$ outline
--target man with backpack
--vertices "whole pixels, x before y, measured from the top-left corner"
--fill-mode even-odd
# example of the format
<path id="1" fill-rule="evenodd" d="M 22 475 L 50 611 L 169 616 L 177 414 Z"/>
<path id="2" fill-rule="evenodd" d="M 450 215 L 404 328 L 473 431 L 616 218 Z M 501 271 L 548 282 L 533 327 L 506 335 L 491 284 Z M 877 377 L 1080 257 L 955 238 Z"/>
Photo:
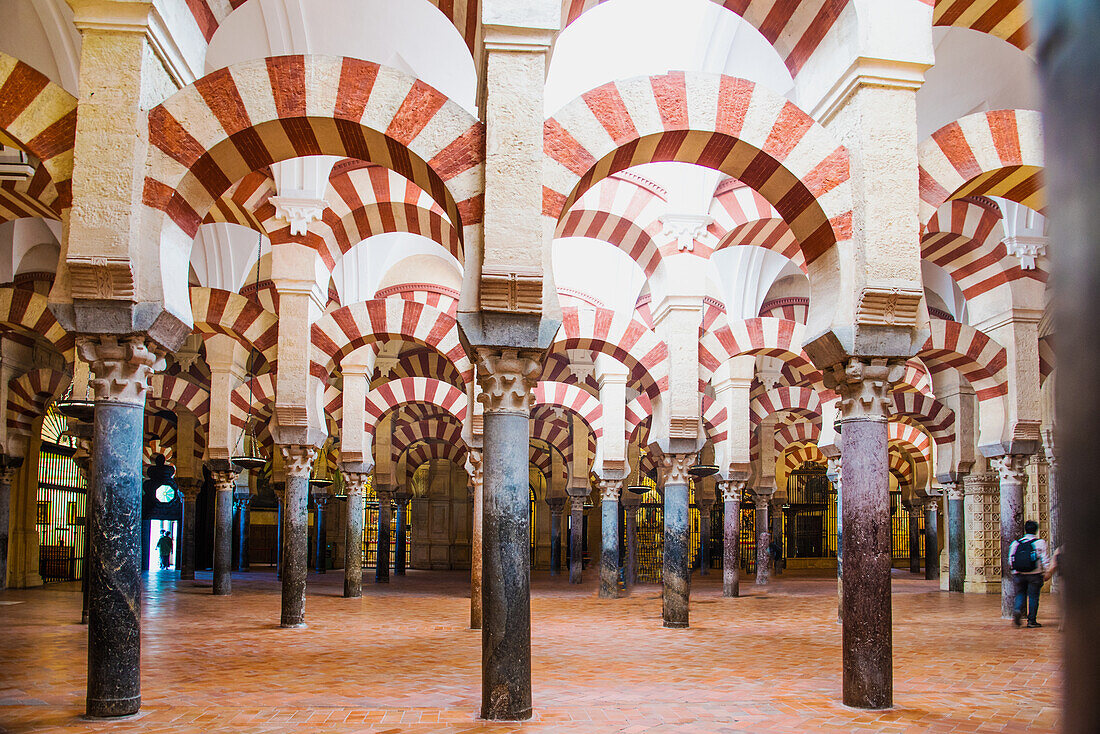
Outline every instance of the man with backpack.
<path id="1" fill-rule="evenodd" d="M 1037 521 L 1029 520 L 1024 525 L 1025 535 L 1011 544 L 1008 555 L 1009 565 L 1015 581 L 1016 592 L 1013 619 L 1013 623 L 1019 628 L 1027 603 L 1027 628 L 1043 627 L 1036 619 L 1041 587 L 1051 567 L 1046 543 L 1036 535 L 1039 528 Z"/>

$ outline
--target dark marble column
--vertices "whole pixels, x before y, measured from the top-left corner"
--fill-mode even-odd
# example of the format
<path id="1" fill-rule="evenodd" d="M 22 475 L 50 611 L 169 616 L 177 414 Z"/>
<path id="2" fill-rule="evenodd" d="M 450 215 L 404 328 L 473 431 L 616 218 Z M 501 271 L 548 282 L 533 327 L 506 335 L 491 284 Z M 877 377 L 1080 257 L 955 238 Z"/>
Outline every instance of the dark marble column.
<path id="1" fill-rule="evenodd" d="M 378 500 L 377 539 L 375 577 L 375 583 L 390 583 L 389 569 L 390 565 L 390 542 L 391 508 L 392 501 L 391 492 L 388 488 L 375 487 Z"/>
<path id="2" fill-rule="evenodd" d="M 238 525 L 238 557 L 237 570 L 243 572 L 249 570 L 250 564 L 249 548 L 250 528 L 250 509 L 251 495 L 239 494 L 235 496 L 236 513 Z"/>
<path id="3" fill-rule="evenodd" d="M 180 578 L 184 580 L 191 580 L 195 578 L 197 500 L 202 484 L 202 478 L 177 478 L 177 484 L 182 496 L 182 521 L 180 545 L 181 551 Z"/>
<path id="4" fill-rule="evenodd" d="M 406 516 L 409 501 L 411 497 L 408 493 L 394 493 L 395 504 L 395 522 L 397 535 L 394 546 L 394 574 L 400 576 L 406 575 L 406 552 L 407 536 L 406 527 L 407 523 Z"/>
<path id="5" fill-rule="evenodd" d="M 81 358 L 90 364 L 95 402 L 93 453 L 88 498 L 88 529 L 92 552 L 89 561 L 88 662 L 86 712 L 91 717 L 114 717 L 136 713 L 140 707 L 140 555 L 141 500 L 144 408 L 149 378 L 160 359 L 141 338 L 122 339 L 106 337 L 78 337 L 77 346 Z"/>
<path id="6" fill-rule="evenodd" d="M 948 540 L 949 580 L 948 587 L 951 592 L 964 592 L 966 563 L 965 550 L 965 519 L 963 477 L 959 477 L 958 481 L 945 484 L 945 490 L 947 498 L 947 531 Z"/>
<path id="7" fill-rule="evenodd" d="M 92 453 L 92 438 L 94 427 L 91 423 L 87 423 L 71 418 L 69 431 L 76 439 L 76 450 L 73 459 L 87 486 L 90 486 Z M 83 570 L 81 583 L 82 606 L 80 623 L 85 626 L 88 622 L 89 584 L 89 573 L 91 553 L 91 540 L 88 522 L 89 515 L 86 511 L 86 522 L 84 530 L 84 543 Z"/>
<path id="8" fill-rule="evenodd" d="M 483 550 L 484 508 L 483 451 L 472 448 L 467 451 L 466 469 L 468 476 L 468 487 L 472 500 L 471 565 L 471 582 L 470 629 L 482 629 L 483 613 L 483 571 L 484 567 Z"/>
<path id="9" fill-rule="evenodd" d="M 293 444 L 280 446 L 285 466 L 286 476 L 283 507 L 283 535 L 281 619 L 280 626 L 286 628 L 305 628 L 305 597 L 308 566 L 308 495 L 312 464 L 317 454 L 317 447 Z"/>
<path id="10" fill-rule="evenodd" d="M 843 503 L 842 460 L 838 457 L 828 459 L 828 476 L 836 491 L 836 546 L 838 599 L 837 604 L 837 623 L 843 623 L 843 514 L 842 509 Z"/>
<path id="11" fill-rule="evenodd" d="M 215 496 L 214 551 L 213 574 L 213 595 L 229 595 L 232 591 L 231 571 L 232 567 L 233 517 L 233 496 L 235 489 L 235 482 L 238 471 L 226 459 L 211 462 L 211 474 L 214 482 Z"/>
<path id="12" fill-rule="evenodd" d="M 342 474 L 345 490 L 347 494 L 347 506 L 345 534 L 344 583 L 344 598 L 357 598 L 362 596 L 362 548 L 365 520 L 365 489 L 370 473 L 344 470 Z"/>
<path id="13" fill-rule="evenodd" d="M 548 497 L 546 501 L 550 510 L 550 576 L 558 576 L 561 572 L 562 548 L 561 537 L 561 521 L 566 499 L 562 497 Z"/>
<path id="14" fill-rule="evenodd" d="M 913 574 L 919 574 L 921 570 L 920 538 L 921 534 L 920 523 L 920 517 L 922 513 L 922 508 L 920 504 L 914 504 L 906 508 L 908 515 L 909 545 L 909 571 Z"/>
<path id="15" fill-rule="evenodd" d="M 1015 597 L 1015 583 L 1010 570 L 1008 552 L 1012 542 L 1023 535 L 1024 492 L 1028 479 L 1026 469 L 1028 457 L 1024 455 L 1005 455 L 991 460 L 992 468 L 997 471 L 1000 477 L 1001 576 L 1001 615 L 1004 620 L 1012 617 Z"/>
<path id="16" fill-rule="evenodd" d="M 598 594 L 600 598 L 610 599 L 619 598 L 619 502 L 624 481 L 618 480 L 601 479 L 600 483 L 601 503 L 601 547 L 599 589 Z"/>
<path id="17" fill-rule="evenodd" d="M 326 554 L 327 536 L 324 513 L 329 499 L 327 494 L 317 493 L 313 495 L 315 510 L 314 534 L 315 542 L 315 551 L 314 555 L 315 571 L 319 574 L 327 573 L 327 561 Z"/>
<path id="18" fill-rule="evenodd" d="M 746 481 L 718 480 L 718 488 L 724 504 L 723 511 L 723 597 L 738 597 L 740 577 L 740 533 L 741 500 Z"/>
<path id="19" fill-rule="evenodd" d="M 538 353 L 480 350 L 477 355 L 477 378 L 484 410 L 484 485 L 482 675 L 482 718 L 489 720 L 525 720 L 532 717 L 530 618 L 530 509 L 528 464 L 529 418 L 537 377 L 541 370 Z"/>
<path id="20" fill-rule="evenodd" d="M 664 536 L 662 574 L 662 606 L 663 626 L 667 628 L 680 629 L 689 627 L 690 577 L 690 567 L 689 476 L 688 471 L 695 461 L 695 454 L 666 454 L 661 458 L 664 469 L 663 510 Z"/>
<path id="21" fill-rule="evenodd" d="M 285 529 L 285 504 L 286 498 L 285 481 L 276 484 L 273 490 L 277 501 L 276 534 L 276 575 L 278 579 L 282 578 L 284 551 Z"/>
<path id="22" fill-rule="evenodd" d="M 754 520 L 756 531 L 756 585 L 767 585 L 770 581 L 770 558 L 769 547 L 771 540 L 769 513 L 770 499 L 770 494 L 754 493 L 755 516 Z"/>
<path id="23" fill-rule="evenodd" d="M 771 539 L 776 540 L 781 549 L 783 545 L 784 515 L 783 507 L 784 499 L 772 497 L 769 517 L 771 524 Z M 780 558 L 774 560 L 772 564 L 772 571 L 773 575 L 777 576 L 782 574 L 784 560 L 781 553 Z"/>
<path id="24" fill-rule="evenodd" d="M 23 457 L 16 457 L 0 454 L 0 590 L 6 589 L 10 518 L 11 483 L 15 473 L 23 461 Z"/>
<path id="25" fill-rule="evenodd" d="M 716 501 L 709 486 L 705 487 L 700 479 L 697 483 L 697 492 L 696 501 L 700 514 L 700 545 L 698 555 L 699 559 L 701 576 L 708 576 L 711 562 L 711 512 Z"/>
<path id="26" fill-rule="evenodd" d="M 933 497 L 928 500 L 925 506 L 925 580 L 938 580 L 940 576 L 938 536 L 938 510 L 940 497 Z"/>
<path id="27" fill-rule="evenodd" d="M 892 706 L 892 619 L 891 596 L 892 536 L 890 516 L 888 454 L 888 416 L 892 408 L 891 389 L 904 376 L 904 361 L 880 358 L 852 359 L 825 372 L 825 386 L 839 393 L 841 410 L 843 491 L 841 511 L 843 526 L 843 699 L 845 704 L 857 708 L 880 709 Z"/>
<path id="28" fill-rule="evenodd" d="M 582 584 L 583 560 L 584 499 L 587 493 L 587 487 L 571 488 L 567 490 L 570 494 L 569 551 L 569 584 Z"/>
<path id="29" fill-rule="evenodd" d="M 641 495 L 629 491 L 622 493 L 621 501 L 624 511 L 625 533 L 625 549 L 624 572 L 625 584 L 629 588 L 637 584 L 636 548 L 637 542 L 637 512 L 641 503 Z"/>

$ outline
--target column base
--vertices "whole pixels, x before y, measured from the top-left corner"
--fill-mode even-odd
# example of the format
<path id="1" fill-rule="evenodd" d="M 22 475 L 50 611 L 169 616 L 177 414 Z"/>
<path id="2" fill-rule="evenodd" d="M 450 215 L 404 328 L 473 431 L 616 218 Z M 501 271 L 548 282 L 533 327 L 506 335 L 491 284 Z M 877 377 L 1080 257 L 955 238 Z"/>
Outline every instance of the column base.
<path id="1" fill-rule="evenodd" d="M 181 572 L 180 580 L 194 580 L 195 578 L 194 572 Z"/>
<path id="2" fill-rule="evenodd" d="M 139 712 L 141 702 L 141 696 L 120 699 L 86 699 L 86 718 L 94 719 L 115 718 L 131 716 Z"/>
<path id="3" fill-rule="evenodd" d="M 304 629 L 308 626 L 305 622 L 287 623 L 280 623 L 280 628 L 285 629 Z"/>
<path id="4" fill-rule="evenodd" d="M 685 622 L 675 622 L 667 620 L 663 620 L 663 627 L 669 629 L 689 629 L 689 624 Z"/>

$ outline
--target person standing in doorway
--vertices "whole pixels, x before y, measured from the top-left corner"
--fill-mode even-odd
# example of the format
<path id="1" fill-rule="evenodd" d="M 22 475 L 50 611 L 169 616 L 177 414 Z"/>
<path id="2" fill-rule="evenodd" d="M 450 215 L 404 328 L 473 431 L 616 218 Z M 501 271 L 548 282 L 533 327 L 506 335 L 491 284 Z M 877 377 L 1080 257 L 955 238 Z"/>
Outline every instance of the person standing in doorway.
<path id="1" fill-rule="evenodd" d="M 162 531 L 162 535 L 158 541 L 157 546 L 160 556 L 161 571 L 170 568 L 170 558 L 173 547 L 173 542 L 169 531 Z"/>
<path id="2" fill-rule="evenodd" d="M 1043 582 L 1049 577 L 1052 566 L 1048 555 L 1047 544 L 1037 536 L 1039 528 L 1037 521 L 1029 520 L 1024 525 L 1025 535 L 1012 543 L 1008 553 L 1009 564 L 1014 578 L 1016 594 L 1013 616 L 1013 623 L 1019 628 L 1026 608 L 1028 628 L 1043 627 L 1036 619 L 1040 592 Z"/>

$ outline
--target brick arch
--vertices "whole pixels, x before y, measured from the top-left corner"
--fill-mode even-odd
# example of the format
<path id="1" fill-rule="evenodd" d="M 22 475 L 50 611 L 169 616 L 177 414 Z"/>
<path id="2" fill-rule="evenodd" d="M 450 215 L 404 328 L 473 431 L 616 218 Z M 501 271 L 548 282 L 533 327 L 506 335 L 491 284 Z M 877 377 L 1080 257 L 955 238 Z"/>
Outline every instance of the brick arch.
<path id="1" fill-rule="evenodd" d="M 420 441 L 438 441 L 459 444 L 465 446 L 465 441 L 462 435 L 462 426 L 449 414 L 445 414 L 436 419 L 409 421 L 404 421 L 394 426 L 392 444 L 394 454 L 399 455 L 409 447 Z"/>
<path id="2" fill-rule="evenodd" d="M 702 399 L 702 419 L 707 439 L 714 444 L 720 443 L 728 438 L 729 422 L 726 408 L 721 406 L 718 402 L 703 394 Z"/>
<path id="3" fill-rule="evenodd" d="M 750 81 L 712 74 L 676 72 L 664 76 L 642 77 L 611 83 L 588 92 L 568 104 L 545 124 L 544 148 L 548 157 L 544 181 L 544 214 L 557 219 L 570 208 L 577 196 L 605 177 L 635 165 L 663 160 L 690 163 L 718 170 L 763 193 L 791 227 L 808 264 L 851 236 L 852 212 L 848 152 L 827 131 L 789 101 Z"/>
<path id="4" fill-rule="evenodd" d="M 795 413 L 818 425 L 819 430 L 822 417 L 822 410 L 820 400 L 816 391 L 807 387 L 788 387 L 784 386 L 772 389 L 752 399 L 750 403 L 750 421 L 757 425 L 769 416 L 785 412 Z"/>
<path id="5" fill-rule="evenodd" d="M 643 424 L 651 418 L 653 414 L 652 402 L 649 396 L 643 392 L 627 404 L 625 412 L 625 436 L 628 443 L 632 442 Z"/>
<path id="6" fill-rule="evenodd" d="M 937 26 L 954 26 L 985 33 L 1001 39 L 1021 50 L 1028 50 L 1031 44 L 1028 28 L 1031 18 L 1024 0 L 934 0 L 933 9 L 933 24 Z"/>
<path id="7" fill-rule="evenodd" d="M 396 468 L 400 472 L 400 467 L 404 467 L 403 481 L 400 486 L 405 486 L 418 468 L 424 464 L 434 459 L 445 459 L 461 467 L 465 465 L 467 450 L 464 444 L 447 443 L 436 441 L 421 441 L 408 448 L 403 454 L 398 457 Z"/>
<path id="8" fill-rule="evenodd" d="M 23 438 L 30 438 L 34 421 L 44 415 L 49 404 L 59 397 L 71 382 L 71 376 L 62 372 L 46 368 L 38 368 L 29 371 L 9 381 L 8 401 L 5 420 L 9 432 Z"/>
<path id="9" fill-rule="evenodd" d="M 828 459 L 815 444 L 810 443 L 806 444 L 788 446 L 784 458 L 784 463 L 785 467 L 788 472 L 797 469 L 805 463 L 810 462 L 827 465 Z"/>
<path id="10" fill-rule="evenodd" d="M 964 378 L 968 380 L 974 389 L 978 400 L 982 402 L 1002 397 L 1008 393 L 1005 372 L 1007 361 L 1007 351 L 994 340 L 982 332 L 964 324 L 936 319 L 931 321 L 931 334 L 917 356 L 926 363 L 933 373 L 949 368 L 957 369 Z"/>
<path id="11" fill-rule="evenodd" d="M 311 369 L 320 377 L 332 374 L 345 356 L 363 345 L 394 339 L 412 342 L 435 349 L 454 363 L 466 384 L 473 378 L 473 368 L 459 340 L 457 324 L 455 317 L 419 302 L 397 298 L 385 298 L 355 303 L 326 314 L 311 327 L 312 361 Z"/>
<path id="12" fill-rule="evenodd" d="M 253 417 L 259 416 L 257 409 L 265 411 L 274 403 L 276 394 L 276 373 L 272 371 L 254 377 L 235 388 L 230 395 L 230 419 L 233 426 L 240 428 L 245 428 L 249 411 L 249 396 L 252 395 L 252 413 Z"/>
<path id="13" fill-rule="evenodd" d="M 926 225 L 945 202 L 970 196 L 1000 196 L 1042 212 L 1045 207 L 1045 192 L 1043 180 L 1044 157 L 1040 113 L 1027 110 L 998 110 L 968 115 L 941 128 L 920 144 L 918 151 L 921 224 Z"/>
<path id="14" fill-rule="evenodd" d="M 403 351 L 399 357 L 397 364 L 386 378 L 399 379 L 405 377 L 431 377 L 435 379 L 440 379 L 464 390 L 464 382 L 462 376 L 453 362 L 441 353 L 433 349 L 425 348 Z"/>
<path id="15" fill-rule="evenodd" d="M 278 315 L 265 309 L 254 300 L 233 292 L 203 287 L 191 286 L 190 298 L 195 330 L 202 334 L 222 334 L 232 337 L 251 349 L 255 349 L 269 362 L 276 360 L 278 341 Z"/>
<path id="16" fill-rule="evenodd" d="M 200 419 L 204 418 L 209 412 L 210 406 L 210 396 L 209 392 L 193 382 L 170 375 L 156 374 L 150 379 L 150 389 L 146 396 L 148 405 L 160 409 L 166 409 L 175 412 L 182 410 L 186 411 Z"/>
<path id="17" fill-rule="evenodd" d="M 708 382 L 715 371 L 723 362 L 733 357 L 748 354 L 781 358 L 801 373 L 810 374 L 816 371 L 813 364 L 802 348 L 805 326 L 797 322 L 769 317 L 758 317 L 729 323 L 719 328 L 706 332 L 700 340 L 699 356 L 701 375 Z"/>
<path id="18" fill-rule="evenodd" d="M 944 404 L 932 396 L 919 393 L 894 390 L 893 396 L 894 406 L 892 412 L 893 416 L 910 418 L 918 423 L 930 434 L 938 445 L 953 442 L 955 435 L 955 416 L 953 411 Z"/>
<path id="19" fill-rule="evenodd" d="M 584 421 L 595 438 L 600 439 L 604 434 L 603 409 L 598 398 L 576 385 L 545 381 L 539 381 L 535 390 L 535 404 L 540 405 L 561 407 L 574 413 Z"/>
<path id="20" fill-rule="evenodd" d="M 932 459 L 931 442 L 927 434 L 914 426 L 898 422 L 890 422 L 888 426 L 888 445 L 891 457 L 891 468 L 893 469 L 893 457 L 903 452 L 905 457 L 912 463 L 912 473 L 907 475 L 914 484 L 914 489 L 921 489 L 931 473 Z"/>
<path id="21" fill-rule="evenodd" d="M 22 332 L 36 338 L 42 338 L 63 354 L 71 352 L 75 343 L 74 337 L 67 333 L 57 321 L 49 307 L 47 297 L 28 290 L 6 286 L 0 288 L 0 326 Z"/>
<path id="22" fill-rule="evenodd" d="M 660 222 L 643 227 L 628 217 L 608 211 L 577 206 L 570 210 L 558 224 L 555 234 L 555 238 L 576 237 L 585 237 L 604 241 L 620 249 L 636 262 L 648 278 L 655 272 L 662 259 L 660 247 L 654 238 L 661 232 Z"/>
<path id="23" fill-rule="evenodd" d="M 371 390 L 366 397 L 366 421 L 365 431 L 372 441 L 377 424 L 389 411 L 408 403 L 420 403 L 434 406 L 449 414 L 461 424 L 466 418 L 468 403 L 466 392 L 447 383 L 435 379 L 415 377 L 389 381 Z"/>
<path id="24" fill-rule="evenodd" d="M 562 324 L 554 340 L 553 351 L 581 349 L 603 353 L 621 362 L 630 370 L 631 382 L 654 398 L 662 391 L 668 388 L 669 370 L 667 345 L 643 324 L 628 314 L 620 314 L 608 309 L 565 307 L 562 311 Z"/>
<path id="25" fill-rule="evenodd" d="M 743 223 L 725 233 L 715 249 L 716 251 L 733 247 L 759 247 L 776 253 L 790 260 L 804 272 L 808 272 L 804 254 L 788 224 L 782 218 L 768 218 Z"/>

